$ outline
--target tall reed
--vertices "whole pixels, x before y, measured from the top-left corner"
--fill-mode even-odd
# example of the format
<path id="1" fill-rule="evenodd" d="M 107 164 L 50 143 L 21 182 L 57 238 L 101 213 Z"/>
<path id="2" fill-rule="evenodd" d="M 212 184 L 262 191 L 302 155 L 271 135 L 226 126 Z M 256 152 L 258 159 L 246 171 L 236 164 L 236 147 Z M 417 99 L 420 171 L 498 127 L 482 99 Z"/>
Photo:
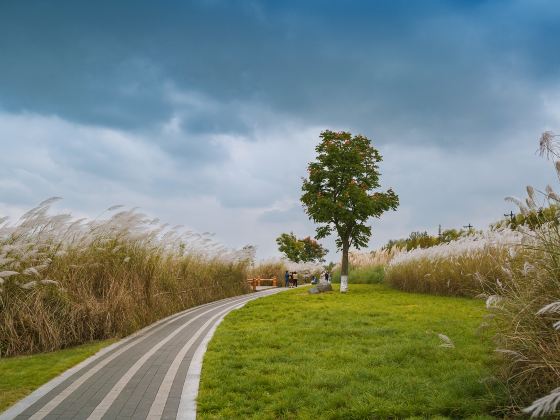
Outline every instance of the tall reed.
<path id="1" fill-rule="evenodd" d="M 57 198 L 45 201 L 22 216 L 16 224 L 8 224 L 6 218 L 0 219 L 0 356 L 7 356 L 54 350 L 92 340 L 125 335 L 160 318 L 192 306 L 218 299 L 247 292 L 246 273 L 249 256 L 246 249 L 241 252 L 229 251 L 214 242 L 209 234 L 182 232 L 179 227 L 171 228 L 134 210 L 123 210 L 115 212 L 120 206 L 109 208 L 110 216 L 93 220 L 75 219 L 67 214 L 50 215 L 49 209 Z"/>
<path id="2" fill-rule="evenodd" d="M 463 237 L 455 241 L 445 243 L 429 248 L 419 248 L 402 252 L 390 261 L 387 267 L 385 279 L 387 283 L 396 288 L 406 291 L 445 295 L 474 297 L 489 290 L 493 284 L 502 284 L 509 280 L 510 274 L 503 268 L 512 261 L 520 259 L 519 253 L 522 235 L 517 232 L 507 229 L 496 231 L 489 231 Z"/>

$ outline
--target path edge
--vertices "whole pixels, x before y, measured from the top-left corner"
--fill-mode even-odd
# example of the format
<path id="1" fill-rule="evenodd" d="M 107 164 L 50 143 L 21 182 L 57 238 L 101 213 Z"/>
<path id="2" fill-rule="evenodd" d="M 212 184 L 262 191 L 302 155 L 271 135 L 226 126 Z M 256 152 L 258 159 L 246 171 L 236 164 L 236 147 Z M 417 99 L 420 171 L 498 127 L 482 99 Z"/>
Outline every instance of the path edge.
<path id="1" fill-rule="evenodd" d="M 45 395 L 77 372 L 93 363 L 103 356 L 120 346 L 140 336 L 148 331 L 173 318 L 212 304 L 222 301 L 232 300 L 244 296 L 252 294 L 248 293 L 218 300 L 210 302 L 183 310 L 156 321 L 153 323 L 101 349 L 91 356 L 63 372 L 49 381 L 42 385 L 33 392 L 6 409 L 6 410 L 0 413 L 0 420 L 12 420 L 31 406 Z"/>
<path id="2" fill-rule="evenodd" d="M 220 316 L 206 334 L 195 351 L 191 360 L 186 376 L 181 396 L 177 414 L 177 420 L 195 420 L 197 416 L 197 399 L 200 383 L 203 359 L 209 343 L 218 327 L 227 315 L 236 310 L 243 308 L 247 303 L 262 297 L 270 296 L 287 290 L 283 288 L 276 288 L 273 293 L 268 293 L 263 296 L 257 296 L 232 308 L 231 310 Z"/>

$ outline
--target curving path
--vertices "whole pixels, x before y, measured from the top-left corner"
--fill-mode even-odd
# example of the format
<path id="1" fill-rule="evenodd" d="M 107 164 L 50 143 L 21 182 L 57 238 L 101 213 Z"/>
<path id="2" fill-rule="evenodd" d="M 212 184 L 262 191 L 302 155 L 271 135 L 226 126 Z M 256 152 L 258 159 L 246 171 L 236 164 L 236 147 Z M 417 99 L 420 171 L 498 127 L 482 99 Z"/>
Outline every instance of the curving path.
<path id="1" fill-rule="evenodd" d="M 230 312 L 257 298 L 277 293 L 287 289 L 275 288 L 237 297 L 221 300 L 193 308 L 159 321 L 128 337 L 106 348 L 43 386 L 0 415 L 0 420 L 15 419 L 174 419 L 194 419 L 196 415 L 196 404 L 202 360 L 207 344 L 220 321 Z"/>

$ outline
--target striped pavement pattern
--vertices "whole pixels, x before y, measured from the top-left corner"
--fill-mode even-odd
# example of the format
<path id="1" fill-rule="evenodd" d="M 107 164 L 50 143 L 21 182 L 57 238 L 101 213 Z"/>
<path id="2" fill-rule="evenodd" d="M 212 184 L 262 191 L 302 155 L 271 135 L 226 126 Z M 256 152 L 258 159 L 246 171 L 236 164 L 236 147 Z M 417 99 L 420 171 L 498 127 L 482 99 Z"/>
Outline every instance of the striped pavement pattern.
<path id="1" fill-rule="evenodd" d="M 277 293 L 285 289 L 275 288 L 237 297 L 225 299 L 192 308 L 159 321 L 108 347 L 44 385 L 33 393 L 0 415 L 0 420 L 17 419 L 87 419 L 91 420 L 98 419 L 196 419 L 196 401 L 203 358 L 206 347 L 219 323 L 230 312 L 255 299 Z"/>

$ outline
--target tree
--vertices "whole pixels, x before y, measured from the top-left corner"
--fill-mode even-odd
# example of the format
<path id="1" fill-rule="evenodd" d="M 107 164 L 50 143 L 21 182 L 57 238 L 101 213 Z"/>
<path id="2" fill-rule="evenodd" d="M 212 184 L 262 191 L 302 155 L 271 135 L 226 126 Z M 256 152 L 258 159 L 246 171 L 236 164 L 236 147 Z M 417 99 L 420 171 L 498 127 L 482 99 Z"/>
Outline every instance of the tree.
<path id="1" fill-rule="evenodd" d="M 315 240 L 310 237 L 299 239 L 292 233 L 283 233 L 275 240 L 279 246 L 279 251 L 281 252 L 290 260 L 297 263 L 304 262 L 319 261 L 323 261 L 328 251 L 324 248 Z"/>
<path id="2" fill-rule="evenodd" d="M 324 262 L 324 258 L 328 251 L 328 250 L 322 247 L 317 241 L 309 236 L 300 240 L 303 245 L 303 250 L 300 257 L 302 262 L 310 262 L 315 261 L 320 262 Z"/>
<path id="3" fill-rule="evenodd" d="M 342 251 L 341 280 L 340 292 L 346 292 L 348 287 L 348 255 L 351 245 L 358 249 L 367 246 L 372 233 L 371 227 L 366 224 L 371 217 L 379 218 L 386 210 L 396 210 L 399 203 L 398 197 L 391 188 L 384 192 L 375 192 L 380 187 L 378 163 L 382 161 L 382 156 L 372 145 L 367 137 L 346 132 L 335 132 L 327 130 L 320 134 L 321 140 L 315 149 L 317 154 L 316 160 L 308 165 L 308 178 L 303 179 L 301 200 L 310 219 L 319 224 L 316 231 L 316 238 L 320 239 L 326 237 L 335 231 L 337 235 L 336 244 Z"/>

